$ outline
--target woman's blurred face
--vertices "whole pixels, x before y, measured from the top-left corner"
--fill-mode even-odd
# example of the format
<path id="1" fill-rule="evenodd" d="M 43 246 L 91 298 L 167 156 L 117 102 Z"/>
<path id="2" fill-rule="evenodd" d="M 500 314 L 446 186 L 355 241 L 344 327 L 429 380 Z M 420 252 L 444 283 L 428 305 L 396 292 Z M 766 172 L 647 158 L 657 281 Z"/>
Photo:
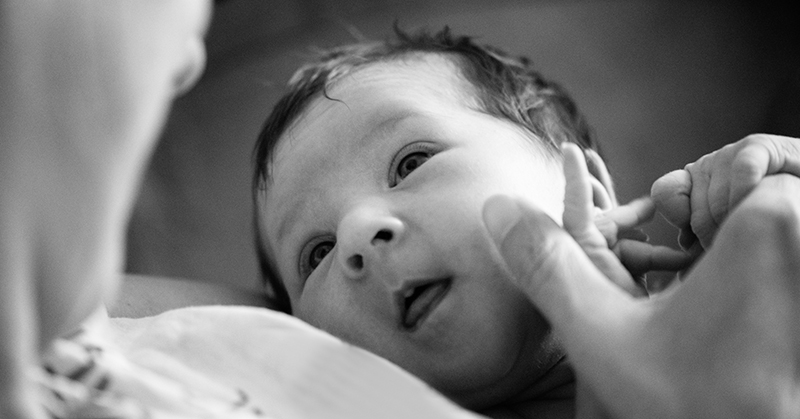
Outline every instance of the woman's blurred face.
<path id="1" fill-rule="evenodd" d="M 24 18 L 14 29 L 23 41 L 18 49 L 29 56 L 19 59 L 38 71 L 30 77 L 36 85 L 28 99 L 36 111 L 43 135 L 36 140 L 40 145 L 31 155 L 49 153 L 45 158 L 29 159 L 30 172 L 42 178 L 42 188 L 35 192 L 39 222 L 47 225 L 40 230 L 46 238 L 39 289 L 42 343 L 78 324 L 109 294 L 114 294 L 122 264 L 126 226 L 141 175 L 166 118 L 172 99 L 190 88 L 198 79 L 205 66 L 204 36 L 210 20 L 212 5 L 209 0 L 85 0 L 64 2 L 50 2 L 46 5 L 15 4 Z M 26 20 L 32 29 L 25 31 Z"/>
<path id="2" fill-rule="evenodd" d="M 151 144 L 155 140 L 172 99 L 192 87 L 202 73 L 205 63 L 205 49 L 203 39 L 211 16 L 211 3 L 207 0 L 103 0 L 92 2 L 95 18 L 89 25 L 95 25 L 95 33 L 86 35 L 91 36 L 93 41 L 85 45 L 95 50 L 84 51 L 87 55 L 95 57 L 97 61 L 92 64 L 97 74 L 93 80 L 88 81 L 96 91 L 99 100 L 106 100 L 112 107 L 104 112 L 108 122 L 118 123 L 114 132 L 108 134 L 124 142 Z"/>

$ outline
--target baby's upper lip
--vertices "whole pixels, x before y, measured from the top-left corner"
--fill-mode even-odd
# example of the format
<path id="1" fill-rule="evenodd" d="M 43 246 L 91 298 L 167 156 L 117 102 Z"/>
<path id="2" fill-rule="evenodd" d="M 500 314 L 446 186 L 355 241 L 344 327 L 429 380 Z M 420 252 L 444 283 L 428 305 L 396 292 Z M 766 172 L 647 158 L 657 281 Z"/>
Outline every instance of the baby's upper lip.
<path id="1" fill-rule="evenodd" d="M 424 321 L 427 316 L 438 304 L 443 298 L 449 290 L 453 278 L 447 277 L 440 278 L 420 279 L 412 280 L 405 282 L 401 288 L 395 292 L 395 299 L 399 313 L 399 325 L 402 330 L 413 331 Z"/>

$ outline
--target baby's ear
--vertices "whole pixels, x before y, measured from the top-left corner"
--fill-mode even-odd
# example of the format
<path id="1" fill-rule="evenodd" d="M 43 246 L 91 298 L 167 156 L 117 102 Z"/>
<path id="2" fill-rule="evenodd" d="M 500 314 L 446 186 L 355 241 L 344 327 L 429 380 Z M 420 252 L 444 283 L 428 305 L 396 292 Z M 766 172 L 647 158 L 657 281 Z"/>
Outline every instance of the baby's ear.
<path id="1" fill-rule="evenodd" d="M 589 173 L 592 177 L 592 185 L 594 206 L 604 210 L 608 210 L 618 206 L 612 179 L 603 160 L 597 152 L 591 149 L 583 149 L 586 159 Z"/>

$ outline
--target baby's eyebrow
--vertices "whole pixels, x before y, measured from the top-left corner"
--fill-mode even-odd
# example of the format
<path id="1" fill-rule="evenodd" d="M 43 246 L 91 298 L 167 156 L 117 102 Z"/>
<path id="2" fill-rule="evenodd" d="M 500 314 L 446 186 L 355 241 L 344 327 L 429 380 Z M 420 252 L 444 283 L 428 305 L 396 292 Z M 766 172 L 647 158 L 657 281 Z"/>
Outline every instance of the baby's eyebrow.
<path id="1" fill-rule="evenodd" d="M 355 147 L 363 147 L 371 141 L 379 141 L 392 132 L 396 130 L 397 125 L 410 118 L 420 116 L 419 112 L 406 108 L 399 108 L 395 107 L 391 111 L 385 112 L 377 111 L 376 116 L 372 119 L 380 121 L 367 132 L 351 144 Z M 275 211 L 276 215 L 281 216 L 276 235 L 276 243 L 282 243 L 287 234 L 298 221 L 302 219 L 308 208 L 315 206 L 314 202 L 309 202 L 309 198 L 299 199 L 300 194 L 295 194 L 283 204 L 278 206 Z M 314 194 L 303 193 L 302 196 L 307 197 Z"/>
<path id="2" fill-rule="evenodd" d="M 292 199 L 289 199 L 287 204 L 279 206 L 276 210 L 276 213 L 283 216 L 280 220 L 277 233 L 276 232 L 277 243 L 282 243 L 284 240 L 287 234 L 300 220 L 304 218 L 307 208 L 313 207 L 313 203 L 309 202 L 310 199 L 299 199 L 300 194 L 296 194 Z M 283 207 L 288 207 L 288 211 L 283 211 Z"/>
<path id="3" fill-rule="evenodd" d="M 395 130 L 398 125 L 404 120 L 421 115 L 416 111 L 405 108 L 399 109 L 395 108 L 391 111 L 387 112 L 376 112 L 376 115 L 371 119 L 378 121 L 373 127 L 354 144 L 360 147 L 368 143 L 377 139 L 379 140 Z"/>

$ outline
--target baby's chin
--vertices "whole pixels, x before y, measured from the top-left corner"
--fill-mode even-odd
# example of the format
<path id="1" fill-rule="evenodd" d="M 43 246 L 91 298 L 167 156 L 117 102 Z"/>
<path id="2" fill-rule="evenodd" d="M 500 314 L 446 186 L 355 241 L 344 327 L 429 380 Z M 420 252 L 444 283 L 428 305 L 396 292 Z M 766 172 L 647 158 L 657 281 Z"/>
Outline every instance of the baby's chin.
<path id="1" fill-rule="evenodd" d="M 477 387 L 463 388 L 454 391 L 446 386 L 437 385 L 431 380 L 424 380 L 459 405 L 474 411 L 482 411 L 499 407 L 508 407 L 516 405 L 529 405 L 535 401 L 541 401 L 549 403 L 561 403 L 571 406 L 575 397 L 575 374 L 565 355 L 555 353 L 550 360 L 540 360 L 542 364 L 550 366 L 542 369 L 534 369 L 522 367 L 513 370 L 502 378 L 490 383 L 486 382 Z M 462 373 L 462 386 L 465 378 Z M 465 379 L 469 382 L 475 380 Z"/>
<path id="2" fill-rule="evenodd" d="M 568 398 L 573 399 L 575 395 L 575 375 L 573 370 L 566 357 L 565 355 L 555 364 L 538 380 L 533 384 L 525 394 L 529 394 L 532 397 L 543 399 L 555 399 Z"/>
<path id="3" fill-rule="evenodd" d="M 476 406 L 474 409 L 488 416 L 503 416 L 510 412 L 525 412 L 526 417 L 546 417 L 561 418 L 574 417 L 576 386 L 574 371 L 564 357 L 554 365 L 536 381 L 520 392 L 504 400 L 482 406 Z"/>

